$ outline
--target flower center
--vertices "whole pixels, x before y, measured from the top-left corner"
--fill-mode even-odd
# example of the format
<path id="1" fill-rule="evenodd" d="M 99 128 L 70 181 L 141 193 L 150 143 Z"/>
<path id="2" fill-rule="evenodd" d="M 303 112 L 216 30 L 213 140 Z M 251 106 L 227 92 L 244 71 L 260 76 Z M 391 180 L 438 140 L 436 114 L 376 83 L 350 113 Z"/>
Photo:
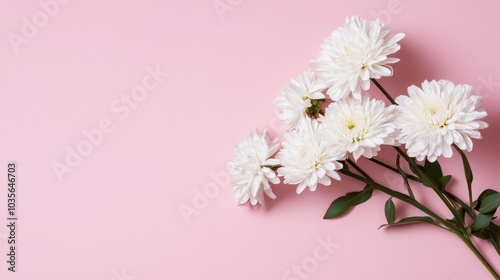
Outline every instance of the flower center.
<path id="1" fill-rule="evenodd" d="M 352 120 L 347 120 L 346 123 L 346 127 L 350 130 L 351 130 L 356 127 L 356 125 L 354 121 Z"/>
<path id="2" fill-rule="evenodd" d="M 449 124 L 447 123 L 450 119 L 450 118 L 447 114 L 447 110 L 442 108 L 441 108 L 435 104 L 430 104 L 426 106 L 425 105 L 424 111 L 425 117 L 429 122 L 432 126 L 443 128 Z"/>
<path id="3" fill-rule="evenodd" d="M 428 106 L 425 110 L 427 114 L 434 115 L 437 113 L 438 109 L 434 106 Z"/>
<path id="4" fill-rule="evenodd" d="M 315 161 L 315 169 L 318 170 L 319 170 L 321 166 L 321 162 L 317 161 Z"/>
<path id="5" fill-rule="evenodd" d="M 304 95 L 303 97 L 302 95 L 302 100 L 305 101 L 308 99 L 309 99 L 309 97 Z"/>
<path id="6" fill-rule="evenodd" d="M 346 139 L 347 139 L 353 143 L 357 141 L 363 140 L 365 138 L 366 130 L 366 124 L 364 120 L 359 116 L 350 116 L 344 120 L 344 124 L 346 129 L 345 131 L 345 135 Z"/>

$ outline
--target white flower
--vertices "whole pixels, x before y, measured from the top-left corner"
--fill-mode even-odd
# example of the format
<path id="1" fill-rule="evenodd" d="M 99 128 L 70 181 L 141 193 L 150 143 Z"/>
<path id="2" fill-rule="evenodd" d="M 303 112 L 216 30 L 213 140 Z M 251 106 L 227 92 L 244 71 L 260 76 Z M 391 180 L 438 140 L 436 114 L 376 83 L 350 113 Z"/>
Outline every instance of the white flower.
<path id="1" fill-rule="evenodd" d="M 316 100 L 325 99 L 325 96 L 322 92 L 326 87 L 318 82 L 314 73 L 309 70 L 302 73 L 296 78 L 292 78 L 289 86 L 282 90 L 282 92 L 280 96 L 276 98 L 274 102 L 280 112 L 279 117 L 284 123 L 286 130 L 292 130 L 296 128 L 300 119 L 301 118 L 307 116 L 306 110 L 312 106 L 311 100 Z"/>
<path id="2" fill-rule="evenodd" d="M 317 120 L 313 120 L 306 118 L 301 118 L 298 125 L 297 130 L 292 131 L 285 134 L 285 140 L 282 144 L 283 148 L 277 155 L 283 167 L 278 168 L 278 173 L 285 178 L 283 183 L 292 184 L 298 184 L 296 191 L 299 195 L 308 185 L 312 192 L 316 189 L 318 183 L 327 186 L 331 184 L 330 178 L 340 180 L 340 176 L 333 170 L 342 169 L 342 164 L 337 161 L 341 159 L 341 155 L 336 150 L 317 138 L 317 132 L 319 124 Z"/>
<path id="3" fill-rule="evenodd" d="M 229 166 L 234 179 L 232 183 L 236 198 L 238 204 L 243 204 L 249 201 L 253 205 L 259 204 L 264 204 L 264 193 L 270 198 L 275 199 L 276 197 L 273 193 L 269 183 L 277 184 L 281 182 L 271 167 L 279 165 L 279 160 L 271 158 L 279 149 L 278 138 L 271 141 L 265 130 L 261 135 L 256 131 L 252 131 L 247 135 L 245 139 L 238 144 L 233 161 L 229 162 Z"/>
<path id="4" fill-rule="evenodd" d="M 376 156 L 381 144 L 391 145 L 395 145 L 396 130 L 394 120 L 394 106 L 385 107 L 384 103 L 380 100 L 371 99 L 366 95 L 362 100 L 358 100 L 352 97 L 348 97 L 333 103 L 326 109 L 325 116 L 319 119 L 322 123 L 322 127 L 319 133 L 320 137 L 340 149 L 345 153 L 352 153 L 356 161 L 361 156 L 369 158 Z"/>
<path id="5" fill-rule="evenodd" d="M 330 87 L 327 92 L 331 99 L 336 101 L 348 96 L 351 91 L 355 98 L 361 99 L 361 89 L 368 90 L 370 86 L 370 80 L 392 75 L 392 69 L 388 64 L 395 63 L 400 59 L 387 57 L 399 50 L 401 45 L 397 44 L 406 34 L 399 33 L 389 38 L 385 38 L 391 30 L 378 20 L 367 21 L 356 16 L 346 20 L 345 26 L 340 28 L 333 32 L 331 36 L 327 37 L 322 45 L 322 50 L 311 64 L 312 70 Z"/>
<path id="6" fill-rule="evenodd" d="M 452 157 L 452 144 L 456 144 L 461 150 L 471 151 L 473 147 L 472 138 L 478 139 L 482 137 L 478 130 L 488 127 L 487 122 L 479 121 L 487 115 L 485 111 L 477 108 L 481 100 L 480 96 L 471 96 L 472 87 L 468 85 L 455 85 L 450 81 L 442 80 L 438 82 L 434 80 L 430 82 L 424 81 L 421 89 L 416 86 L 409 86 L 408 91 L 408 96 L 400 96 L 396 98 L 397 105 L 397 126 L 401 131 L 399 141 L 404 144 L 408 150 L 408 155 L 420 161 L 427 157 L 429 161 L 433 162 L 441 155 L 447 158 Z"/>

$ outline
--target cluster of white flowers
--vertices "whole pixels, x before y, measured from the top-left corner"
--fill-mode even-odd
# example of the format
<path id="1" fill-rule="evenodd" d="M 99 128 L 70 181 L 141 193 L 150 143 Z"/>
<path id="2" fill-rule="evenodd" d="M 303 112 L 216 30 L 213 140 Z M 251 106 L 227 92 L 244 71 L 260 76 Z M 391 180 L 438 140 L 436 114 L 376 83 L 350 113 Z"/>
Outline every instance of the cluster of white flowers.
<path id="1" fill-rule="evenodd" d="M 347 18 L 344 27 L 338 29 L 326 38 L 316 59 L 311 62 L 311 68 L 292 79 L 290 84 L 274 102 L 280 111 L 279 117 L 284 123 L 287 130 L 281 151 L 277 140 L 271 141 L 266 133 L 260 134 L 252 132 L 238 145 L 234 160 L 230 162 L 234 177 L 233 186 L 238 204 L 249 202 L 253 205 L 264 202 L 264 193 L 271 198 L 275 198 L 269 183 L 276 184 L 280 182 L 279 177 L 284 177 L 284 183 L 297 185 L 297 193 L 301 193 L 307 186 L 313 192 L 319 183 L 328 187 L 332 182 L 331 178 L 339 181 L 341 176 L 335 171 L 343 168 L 342 162 L 351 156 L 356 161 L 361 157 L 370 158 L 375 157 L 383 145 L 395 146 L 404 144 L 409 156 L 421 160 L 435 161 L 439 156 L 451 157 L 453 144 L 463 150 L 472 151 L 472 139 L 482 138 L 479 130 L 487 127 L 486 122 L 479 120 L 486 116 L 486 112 L 478 108 L 481 97 L 471 95 L 472 88 L 467 85 L 455 85 L 449 81 L 424 81 L 421 88 L 414 86 L 408 87 L 408 96 L 397 96 L 395 104 L 388 106 L 381 100 L 372 99 L 361 91 L 369 90 L 371 80 L 392 75 L 393 71 L 389 65 L 400 59 L 388 57 L 400 49 L 399 41 L 406 35 L 401 33 L 388 37 L 390 30 L 378 20 L 367 21 L 358 17 Z"/>

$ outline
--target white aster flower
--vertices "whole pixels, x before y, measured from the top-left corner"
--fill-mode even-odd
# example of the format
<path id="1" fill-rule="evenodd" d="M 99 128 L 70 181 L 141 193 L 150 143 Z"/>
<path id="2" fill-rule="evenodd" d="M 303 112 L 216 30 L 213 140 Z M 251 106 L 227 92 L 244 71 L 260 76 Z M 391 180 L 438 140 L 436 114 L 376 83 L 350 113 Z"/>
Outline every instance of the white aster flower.
<path id="1" fill-rule="evenodd" d="M 238 204 L 243 204 L 249 201 L 253 205 L 260 204 L 264 205 L 264 194 L 273 199 L 277 198 L 273 193 L 269 183 L 277 184 L 281 182 L 271 167 L 279 165 L 279 160 L 271 158 L 279 149 L 278 138 L 271 141 L 265 130 L 262 134 L 255 131 L 251 131 L 244 140 L 239 143 L 235 151 L 235 157 L 229 164 L 230 169 L 234 179 L 232 184 L 236 199 Z"/>
<path id="2" fill-rule="evenodd" d="M 342 159 L 340 154 L 332 147 L 317 138 L 317 133 L 319 125 L 318 121 L 305 118 L 301 118 L 298 125 L 297 130 L 292 131 L 285 134 L 285 140 L 282 144 L 284 148 L 277 154 L 282 166 L 278 170 L 279 175 L 284 177 L 284 183 L 298 185 L 296 191 L 299 195 L 308 186 L 312 192 L 316 189 L 318 183 L 327 186 L 331 184 L 330 178 L 340 180 L 338 173 L 334 171 L 342 168 L 342 164 L 337 161 Z"/>
<path id="3" fill-rule="evenodd" d="M 282 90 L 281 95 L 275 99 L 274 103 L 280 111 L 279 117 L 284 123 L 286 130 L 292 130 L 296 128 L 301 118 L 308 116 L 307 110 L 313 105 L 311 101 L 325 99 L 325 95 L 321 92 L 326 88 L 323 84 L 318 83 L 315 74 L 309 70 L 302 73 L 296 78 L 292 78 L 289 86 Z M 314 103 L 319 104 L 319 101 Z"/>
<path id="4" fill-rule="evenodd" d="M 389 38 L 387 35 L 390 31 L 388 27 L 381 23 L 378 19 L 369 21 L 360 18 L 356 16 L 346 20 L 345 26 L 340 28 L 333 32 L 331 36 L 327 37 L 322 45 L 322 50 L 311 64 L 312 70 L 330 87 L 327 92 L 331 99 L 336 101 L 348 96 L 351 91 L 355 98 L 361 99 L 361 89 L 368 90 L 370 86 L 370 80 L 392 75 L 392 68 L 387 65 L 400 61 L 397 58 L 387 57 L 399 50 L 400 46 L 397 42 L 403 38 L 406 34 L 399 33 Z"/>
<path id="5" fill-rule="evenodd" d="M 380 145 L 395 145 L 396 130 L 396 126 L 394 122 L 394 106 L 385 107 L 384 103 L 380 100 L 370 99 L 367 94 L 362 100 L 358 100 L 352 97 L 348 97 L 333 103 L 326 109 L 325 116 L 319 119 L 322 123 L 322 127 L 319 133 L 320 138 L 339 148 L 345 153 L 352 153 L 356 161 L 361 156 L 369 158 L 375 157 L 381 148 Z"/>
<path id="6" fill-rule="evenodd" d="M 456 144 L 461 150 L 472 151 L 473 145 L 471 138 L 480 139 L 481 135 L 478 129 L 486 128 L 488 124 L 480 120 L 488 114 L 478 107 L 482 98 L 478 96 L 471 96 L 472 87 L 468 85 L 455 85 L 450 81 L 442 80 L 433 82 L 424 81 L 421 88 L 413 85 L 408 88 L 408 96 L 400 96 L 396 98 L 397 105 L 397 126 L 401 131 L 399 141 L 404 144 L 408 150 L 408 155 L 420 161 L 426 159 L 433 162 L 441 155 L 447 158 L 452 156 L 452 144 Z"/>

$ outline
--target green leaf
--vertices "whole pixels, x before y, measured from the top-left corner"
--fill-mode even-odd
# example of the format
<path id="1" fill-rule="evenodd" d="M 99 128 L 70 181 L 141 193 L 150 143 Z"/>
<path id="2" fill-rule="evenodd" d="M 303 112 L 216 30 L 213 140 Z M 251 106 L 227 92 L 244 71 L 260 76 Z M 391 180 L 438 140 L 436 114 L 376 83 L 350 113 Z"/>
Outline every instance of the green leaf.
<path id="1" fill-rule="evenodd" d="M 420 165 L 415 162 L 414 166 L 413 164 L 409 164 L 410 169 L 415 175 L 419 176 L 422 171 L 425 171 L 425 168 L 424 167 Z M 419 170 L 415 169 L 415 166 L 419 168 L 420 172 L 419 172 Z"/>
<path id="2" fill-rule="evenodd" d="M 433 224 L 435 224 L 434 220 L 431 218 L 427 216 L 415 216 L 417 217 L 412 217 L 404 218 L 399 221 L 392 224 L 385 224 L 380 226 L 379 229 L 386 226 L 406 225 L 411 224 L 423 222 Z"/>
<path id="3" fill-rule="evenodd" d="M 445 176 L 444 176 L 438 179 L 438 183 L 439 183 L 442 189 L 445 189 L 446 185 L 448 184 L 452 177 L 451 175 L 447 175 Z"/>
<path id="4" fill-rule="evenodd" d="M 392 224 L 395 222 L 396 212 L 395 206 L 392 200 L 392 196 L 391 198 L 389 198 L 385 204 L 385 214 L 388 224 Z"/>
<path id="5" fill-rule="evenodd" d="M 496 210 L 500 205 L 500 193 L 493 193 L 495 194 L 491 194 L 484 198 L 484 199 L 481 203 L 479 210 L 480 213 L 494 213 Z"/>
<path id="6" fill-rule="evenodd" d="M 488 238 L 488 236 L 486 232 L 486 228 L 479 230 L 475 232 L 472 232 L 471 234 L 478 238 L 485 240 L 489 239 Z"/>
<path id="7" fill-rule="evenodd" d="M 489 226 L 478 231 L 472 233 L 472 235 L 485 240 L 489 239 L 495 249 L 500 256 L 500 226 L 499 226 L 492 222 L 490 222 Z"/>
<path id="8" fill-rule="evenodd" d="M 468 191 L 470 197 L 472 193 L 472 188 L 473 174 L 469 163 L 466 155 L 465 154 L 458 146 L 454 145 L 456 149 L 459 153 L 461 156 L 463 163 L 464 168 L 464 172 L 466 179 L 468 187 Z"/>
<path id="9" fill-rule="evenodd" d="M 480 208 L 484 199 L 489 196 L 493 194 L 497 194 L 498 192 L 494 190 L 490 189 L 486 189 L 480 194 L 476 202 L 478 203 L 475 206 L 475 210 L 478 210 L 478 212 Z"/>
<path id="10" fill-rule="evenodd" d="M 437 180 L 430 176 L 425 168 L 425 167 L 420 165 L 415 162 L 411 162 L 410 165 L 410 170 L 419 178 L 420 178 L 422 184 L 427 187 L 434 188 L 434 186 L 438 186 Z"/>
<path id="11" fill-rule="evenodd" d="M 336 218 L 341 216 L 351 209 L 353 207 L 362 203 L 366 202 L 371 196 L 374 190 L 370 186 L 366 186 L 362 191 L 358 192 L 351 192 L 334 200 L 329 207 L 325 214 L 323 218 L 326 219 Z"/>
<path id="12" fill-rule="evenodd" d="M 455 216 L 451 221 L 457 226 L 463 223 L 465 219 L 465 214 L 466 212 L 464 207 L 462 205 L 457 211 L 458 216 L 460 220 L 457 220 Z"/>
<path id="13" fill-rule="evenodd" d="M 500 226 L 496 225 L 495 223 L 491 222 L 486 230 L 488 236 L 491 242 L 500 257 Z"/>
<path id="14" fill-rule="evenodd" d="M 488 228 L 488 231 L 493 233 L 497 236 L 499 241 L 500 241 L 500 226 L 499 226 L 492 222 L 492 224 L 491 222 Z"/>
<path id="15" fill-rule="evenodd" d="M 438 161 L 431 162 L 427 160 L 426 160 L 424 165 L 424 169 L 427 174 L 433 179 L 436 181 L 437 181 L 443 177 L 443 175 L 441 167 Z"/>
<path id="16" fill-rule="evenodd" d="M 472 233 L 480 230 L 489 226 L 490 223 L 493 218 L 494 213 L 490 213 L 482 214 L 484 213 L 479 213 L 474 220 L 472 225 L 471 226 Z"/>
<path id="17" fill-rule="evenodd" d="M 432 188 L 437 185 L 437 182 L 436 182 L 426 174 L 424 173 L 423 175 L 419 176 L 423 185 L 428 187 Z"/>

